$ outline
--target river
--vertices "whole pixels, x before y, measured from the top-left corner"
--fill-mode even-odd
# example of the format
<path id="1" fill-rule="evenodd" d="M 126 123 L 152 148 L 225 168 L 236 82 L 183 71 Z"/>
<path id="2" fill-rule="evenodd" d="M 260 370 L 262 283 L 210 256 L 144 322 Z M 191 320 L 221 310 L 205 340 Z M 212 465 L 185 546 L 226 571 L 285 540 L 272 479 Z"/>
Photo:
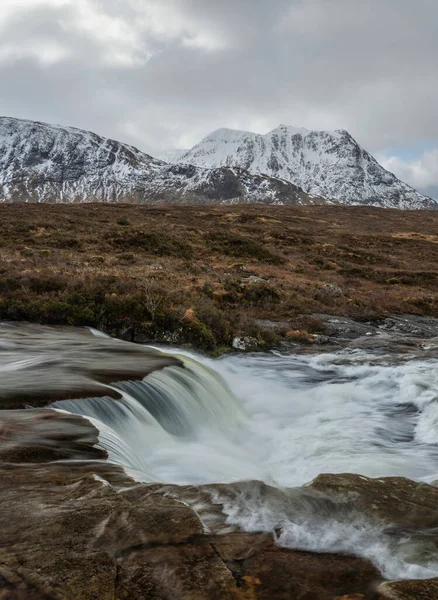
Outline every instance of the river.
<path id="1" fill-rule="evenodd" d="M 89 417 L 100 431 L 100 445 L 109 452 L 109 459 L 121 466 L 138 481 L 168 484 L 231 484 L 229 494 L 225 485 L 217 496 L 229 523 L 250 531 L 273 531 L 279 545 L 308 550 L 355 553 L 372 560 L 387 578 L 425 578 L 438 576 L 437 551 L 429 548 L 430 532 L 395 532 L 383 526 L 368 523 L 361 514 L 341 504 L 331 509 L 309 499 L 305 486 L 321 473 L 354 473 L 373 478 L 396 476 L 433 484 L 438 480 L 438 359 L 430 352 L 421 359 L 417 351 L 412 353 L 389 351 L 387 345 L 382 349 L 344 349 L 334 352 L 308 355 L 276 353 L 226 356 L 215 360 L 185 351 L 171 350 L 184 359 L 184 369 L 174 365 L 155 372 L 141 382 L 114 384 L 123 396 L 122 401 L 100 398 L 58 402 L 54 407 Z"/>

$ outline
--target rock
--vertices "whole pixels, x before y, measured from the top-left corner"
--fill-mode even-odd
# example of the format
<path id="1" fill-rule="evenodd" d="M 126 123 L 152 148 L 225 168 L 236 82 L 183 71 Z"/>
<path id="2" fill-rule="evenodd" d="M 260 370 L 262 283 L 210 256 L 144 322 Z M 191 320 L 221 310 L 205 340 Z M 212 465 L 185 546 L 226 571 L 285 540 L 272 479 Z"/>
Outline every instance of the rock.
<path id="1" fill-rule="evenodd" d="M 273 550 L 257 553 L 246 559 L 243 564 L 243 572 L 254 581 L 260 581 L 259 585 L 255 585 L 256 598 L 260 600 L 285 599 L 296 598 L 311 600 L 331 600 L 335 598 L 351 598 L 357 594 L 357 598 L 364 600 L 378 599 L 375 591 L 376 585 L 381 579 L 377 570 L 369 563 L 361 559 L 348 556 L 302 552 L 284 551 L 274 548 Z"/>
<path id="2" fill-rule="evenodd" d="M 163 266 L 160 264 L 152 264 L 148 267 L 152 270 L 163 270 Z"/>
<path id="3" fill-rule="evenodd" d="M 340 495 L 346 500 L 350 500 L 356 511 L 364 515 L 372 522 L 384 523 L 396 527 L 422 531 L 429 530 L 428 537 L 433 542 L 438 543 L 438 488 L 424 483 L 415 482 L 405 478 L 395 477 L 372 479 L 360 475 L 348 474 L 321 474 L 305 488 L 321 492 L 333 498 Z"/>
<path id="4" fill-rule="evenodd" d="M 313 338 L 315 344 L 321 345 L 330 343 L 330 339 L 328 336 L 319 334 L 312 334 L 312 338 Z"/>
<path id="5" fill-rule="evenodd" d="M 180 344 L 182 340 L 182 338 L 181 331 L 164 331 L 160 333 L 157 333 L 156 338 L 162 342 L 172 344 Z"/>
<path id="6" fill-rule="evenodd" d="M 107 455 L 106 451 L 93 447 L 98 441 L 98 430 L 90 423 L 75 415 L 63 414 L 49 410 L 43 412 L 39 410 L 24 410 L 20 411 L 0 411 L 0 437 L 2 442 L 0 448 L 0 462 L 21 463 L 39 463 L 78 458 L 90 460 L 105 459 Z"/>
<path id="7" fill-rule="evenodd" d="M 321 286 L 320 289 L 324 292 L 331 295 L 336 296 L 343 296 L 344 294 L 343 290 L 336 284 L 330 283 Z"/>
<path id="8" fill-rule="evenodd" d="M 256 338 L 248 337 L 235 337 L 232 343 L 232 347 L 236 350 L 240 351 L 247 352 L 255 351 L 258 346 L 258 342 Z"/>
<path id="9" fill-rule="evenodd" d="M 286 321 L 279 321 L 256 319 L 254 321 L 254 325 L 263 330 L 267 331 L 271 331 L 275 333 L 284 330 L 290 330 L 290 323 Z"/>
<path id="10" fill-rule="evenodd" d="M 390 348 L 392 352 L 407 352 L 411 354 L 414 347 L 427 351 L 433 351 L 438 338 L 438 319 L 433 317 L 425 317 L 404 314 L 373 321 L 362 322 L 346 317 L 337 317 L 321 314 L 313 315 L 324 321 L 326 335 L 332 343 L 350 345 L 354 340 L 354 348 L 373 348 Z"/>
<path id="11" fill-rule="evenodd" d="M 425 339 L 429 339 L 434 337 L 438 337 L 438 319 L 433 317 L 425 317 L 414 315 L 400 315 L 386 318 L 380 326 L 380 329 L 405 336 L 415 337 Z"/>
<path id="12" fill-rule="evenodd" d="M 389 600 L 436 600 L 438 597 L 438 579 L 429 579 L 431 580 L 407 581 L 397 581 L 385 583 L 380 586 L 378 590 L 382 597 Z"/>
<path id="13" fill-rule="evenodd" d="M 227 599 L 237 598 L 236 582 L 233 576 L 211 544 L 206 541 L 197 540 L 189 544 L 166 546 L 140 549 L 125 556 L 119 561 L 117 596 L 120 600 L 147 599 L 161 600 L 180 599 L 188 600 Z"/>
<path id="14" fill-rule="evenodd" d="M 324 326 L 327 336 L 331 339 L 339 341 L 347 340 L 356 340 L 371 332 L 376 334 L 377 330 L 377 325 L 368 323 L 360 322 L 347 317 L 336 317 L 329 315 L 317 314 L 312 316 L 314 316 L 324 321 Z"/>
<path id="15" fill-rule="evenodd" d="M 0 380 L 0 408 L 14 408 L 26 405 L 43 406 L 55 401 L 92 396 L 106 396 L 119 397 L 117 392 L 108 388 L 107 384 L 123 380 L 140 380 L 150 373 L 168 366 L 182 364 L 179 359 L 145 347 L 102 336 L 93 335 L 87 328 L 61 327 L 53 327 L 25 324 L 0 324 L 0 334 L 3 344 L 0 350 L 0 362 L 6 366 L 14 364 L 14 368 L 5 369 Z M 41 348 L 43 345 L 47 347 L 42 360 Z"/>
<path id="16" fill-rule="evenodd" d="M 242 283 L 246 283 L 250 284 L 255 283 L 263 283 L 267 280 L 254 275 L 249 276 L 249 277 L 242 279 Z"/>

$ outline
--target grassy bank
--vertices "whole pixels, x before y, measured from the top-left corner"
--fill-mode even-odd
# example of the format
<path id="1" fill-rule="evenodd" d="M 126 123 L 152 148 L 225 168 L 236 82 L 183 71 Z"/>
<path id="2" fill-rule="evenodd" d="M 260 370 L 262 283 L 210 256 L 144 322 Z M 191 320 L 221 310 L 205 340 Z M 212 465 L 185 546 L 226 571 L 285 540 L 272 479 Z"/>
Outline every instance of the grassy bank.
<path id="1" fill-rule="evenodd" d="M 234 336 L 249 336 L 257 339 L 260 347 L 269 347 L 284 339 L 312 342 L 312 335 L 323 330 L 322 322 L 310 315 L 317 313 L 327 313 L 363 319 L 375 319 L 398 312 L 438 316 L 438 212 L 406 212 L 368 208 L 316 207 L 220 206 L 175 206 L 153 207 L 118 205 L 0 205 L 0 319 L 23 320 L 52 324 L 90 325 L 116 336 L 135 341 L 168 341 L 187 343 L 212 353 L 230 347 Z"/>

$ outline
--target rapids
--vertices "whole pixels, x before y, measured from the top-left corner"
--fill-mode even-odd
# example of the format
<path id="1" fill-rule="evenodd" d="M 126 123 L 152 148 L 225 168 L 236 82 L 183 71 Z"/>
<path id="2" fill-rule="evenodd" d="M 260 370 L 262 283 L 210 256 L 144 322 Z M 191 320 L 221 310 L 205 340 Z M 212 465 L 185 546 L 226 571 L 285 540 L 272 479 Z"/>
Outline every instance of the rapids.
<path id="1" fill-rule="evenodd" d="M 58 402 L 56 408 L 87 416 L 100 431 L 100 445 L 109 452 L 109 459 L 122 466 L 138 481 L 180 484 L 229 484 L 215 494 L 215 502 L 222 504 L 228 523 L 250 531 L 276 531 L 278 543 L 289 547 L 319 551 L 348 552 L 371 559 L 387 578 L 425 578 L 438 576 L 436 549 L 430 549 L 429 532 L 388 532 L 384 526 L 371 525 L 357 512 L 346 506 L 328 506 L 309 497 L 304 486 L 321 473 L 356 473 L 370 477 L 398 476 L 431 483 L 438 479 L 438 359 L 429 357 L 424 360 L 380 352 L 342 350 L 336 353 L 315 355 L 233 355 L 214 360 L 184 352 L 178 354 L 184 363 L 184 370 L 175 365 L 153 373 L 141 382 L 114 384 L 123 396 L 122 401 L 100 398 Z M 270 485 L 263 489 L 258 481 Z"/>
<path id="2" fill-rule="evenodd" d="M 112 387 L 123 393 L 123 400 L 115 402 L 107 398 L 94 398 L 56 403 L 55 407 L 92 418 L 101 433 L 101 444 L 109 453 L 112 460 L 135 472 L 136 477 L 143 481 L 184 484 L 223 483 L 254 479 L 273 485 L 289 487 L 306 484 L 320 473 L 358 473 L 371 477 L 398 476 L 429 482 L 438 479 L 438 360 L 398 361 L 388 355 L 380 356 L 361 351 L 342 351 L 338 353 L 309 356 L 249 355 L 230 356 L 217 360 L 188 354 L 182 355 L 186 368 L 172 367 L 151 374 L 141 382 L 116 384 Z"/>

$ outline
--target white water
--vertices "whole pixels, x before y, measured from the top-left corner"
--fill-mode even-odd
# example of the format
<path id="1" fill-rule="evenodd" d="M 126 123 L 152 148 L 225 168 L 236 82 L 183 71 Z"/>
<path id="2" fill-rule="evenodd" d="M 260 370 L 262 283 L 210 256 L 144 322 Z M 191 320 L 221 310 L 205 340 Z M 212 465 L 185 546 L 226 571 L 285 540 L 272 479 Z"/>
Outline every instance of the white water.
<path id="1" fill-rule="evenodd" d="M 411 361 L 350 351 L 327 355 L 309 356 L 242 355 L 227 357 L 214 361 L 196 356 L 203 365 L 216 370 L 228 384 L 229 390 L 213 373 L 188 360 L 186 372 L 175 366 L 153 374 L 142 384 L 122 384 L 124 400 L 99 399 L 58 403 L 59 408 L 90 416 L 100 431 L 101 444 L 109 451 L 110 459 L 126 468 L 137 480 L 179 484 L 226 483 L 257 480 L 273 485 L 274 491 L 268 492 L 257 483 L 239 484 L 215 499 L 222 503 L 229 522 L 250 531 L 281 531 L 278 542 L 289 547 L 315 550 L 357 553 L 373 560 L 388 578 L 424 578 L 438 576 L 438 561 L 426 535 L 386 535 L 384 528 L 369 524 L 350 507 L 329 508 L 308 501 L 305 489 L 286 490 L 304 485 L 321 473 L 358 473 L 369 477 L 402 476 L 427 482 L 438 480 L 438 360 Z"/>

